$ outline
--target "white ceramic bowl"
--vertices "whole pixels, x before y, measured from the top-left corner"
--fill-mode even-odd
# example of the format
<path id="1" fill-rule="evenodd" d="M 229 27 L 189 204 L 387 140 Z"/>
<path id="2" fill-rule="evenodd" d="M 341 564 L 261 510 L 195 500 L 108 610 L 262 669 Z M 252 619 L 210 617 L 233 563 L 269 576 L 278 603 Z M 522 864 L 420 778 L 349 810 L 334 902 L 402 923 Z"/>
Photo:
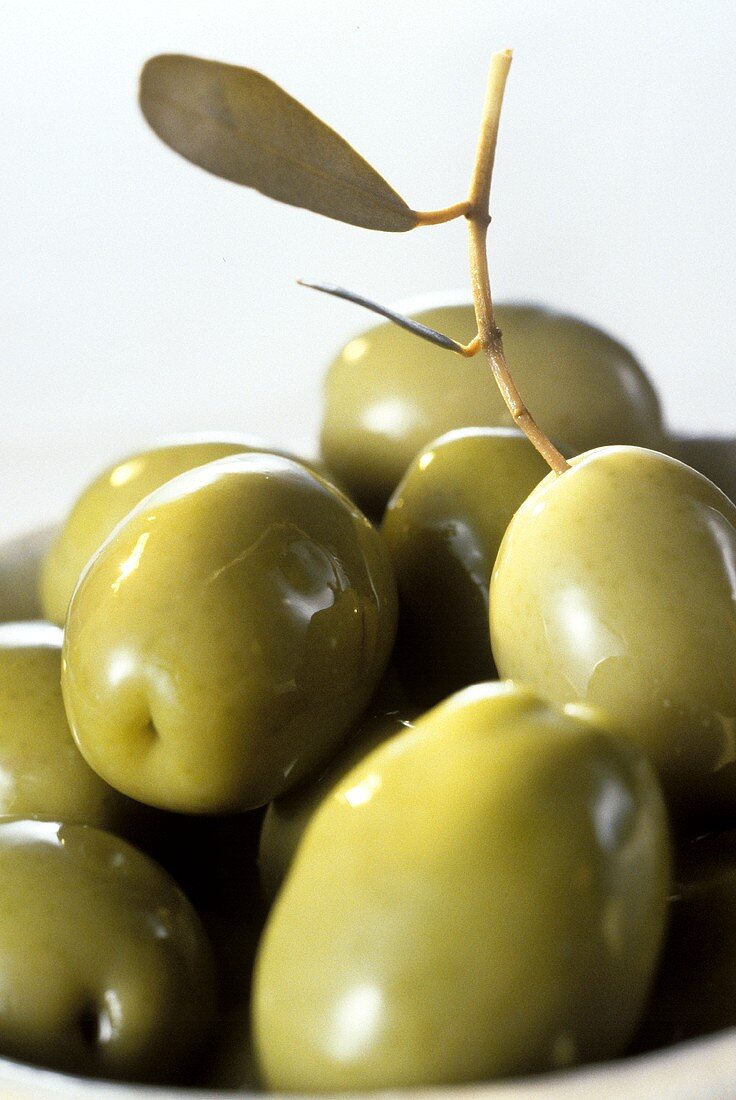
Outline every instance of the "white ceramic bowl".
<path id="1" fill-rule="evenodd" d="M 655 1100 L 736 1100 L 736 1027 L 715 1035 L 648 1054 L 541 1076 L 502 1082 L 374 1094 L 399 1100 L 499 1100 Z M 223 1100 L 227 1097 L 256 1095 L 245 1092 L 149 1087 L 84 1079 L 0 1059 L 0 1100 L 51 1100 L 56 1097 L 71 1100 L 210 1100 Z M 39 564 L 54 531 L 46 527 L 0 543 L 0 622 L 38 618 L 37 579 Z M 360 1100 L 359 1094 L 350 1094 L 352 1100 Z"/>

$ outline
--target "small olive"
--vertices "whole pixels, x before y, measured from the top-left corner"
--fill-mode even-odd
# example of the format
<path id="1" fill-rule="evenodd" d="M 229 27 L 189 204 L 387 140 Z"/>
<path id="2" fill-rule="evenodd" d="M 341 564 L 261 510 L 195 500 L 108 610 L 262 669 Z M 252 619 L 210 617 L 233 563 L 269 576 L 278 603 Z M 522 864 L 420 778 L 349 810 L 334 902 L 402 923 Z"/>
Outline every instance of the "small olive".
<path id="1" fill-rule="evenodd" d="M 174 882 L 153 861 L 120 839 L 88 826 L 6 818 L 0 821 L 0 958 L 0 1051 L 3 1055 L 85 1075 L 173 1083 L 188 1077 L 212 1032 L 216 998 L 211 950 L 196 914 Z"/>

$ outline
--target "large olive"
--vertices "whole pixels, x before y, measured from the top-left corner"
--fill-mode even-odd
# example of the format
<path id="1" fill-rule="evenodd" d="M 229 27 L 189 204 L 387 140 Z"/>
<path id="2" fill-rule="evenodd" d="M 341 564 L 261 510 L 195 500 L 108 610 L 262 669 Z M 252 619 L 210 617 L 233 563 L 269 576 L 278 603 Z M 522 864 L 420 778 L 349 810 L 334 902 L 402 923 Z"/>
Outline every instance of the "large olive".
<path id="1" fill-rule="evenodd" d="M 63 625 L 73 590 L 86 564 L 119 522 L 148 494 L 176 476 L 188 470 L 229 455 L 265 451 L 291 457 L 246 437 L 237 435 L 202 434 L 176 438 L 144 451 L 134 453 L 106 468 L 80 495 L 45 556 L 40 575 L 40 593 L 44 614 L 52 621 Z"/>
<path id="2" fill-rule="evenodd" d="M 641 1014 L 663 938 L 669 871 L 668 838 L 663 800 L 652 768 L 635 748 L 606 729 L 604 717 L 581 707 L 558 708 L 509 683 L 476 685 L 458 693 L 368 755 L 338 785 L 313 816 L 268 921 L 256 963 L 253 1004 L 255 1048 L 264 1081 L 269 1088 L 298 1092 L 384 1088 L 469 1081 L 494 1076 L 534 1072 L 613 1056 L 625 1048 Z"/>
<path id="3" fill-rule="evenodd" d="M 549 475 L 521 506 L 508 528 L 497 559 L 490 590 L 490 625 L 494 657 L 501 675 L 521 679 L 557 702 L 582 701 L 603 707 L 656 765 L 677 820 L 736 817 L 736 507 L 708 480 L 677 460 L 635 447 L 601 448 L 578 457 L 561 476 Z"/>
<path id="4" fill-rule="evenodd" d="M 72 598 L 65 631 L 62 677 L 65 704 L 75 738 L 91 766 L 110 783 L 140 801 L 182 812 L 235 812 L 265 804 L 317 768 L 338 745 L 369 700 L 387 662 L 394 639 L 396 619 L 395 584 L 388 555 L 376 530 L 339 491 L 297 462 L 267 454 L 236 455 L 184 473 L 152 494 L 120 525 L 90 564 Z"/>
<path id="5" fill-rule="evenodd" d="M 417 452 L 446 431 L 467 426 L 512 426 L 512 421 L 482 353 L 471 359 L 460 358 L 385 322 L 350 340 L 333 362 L 327 374 L 321 448 L 325 460 L 356 500 L 371 514 L 379 514 Z M 496 312 L 511 370 L 530 410 L 545 431 L 573 453 L 611 442 L 660 447 L 663 432 L 658 398 L 634 356 L 616 340 L 583 320 L 534 305 L 503 305 Z M 414 315 L 421 321 L 465 343 L 477 332 L 473 307 L 460 305 L 427 310 Z"/>
<path id="6" fill-rule="evenodd" d="M 0 1051 L 3 1055 L 88 1075 L 172 1083 L 188 1076 L 210 1037 L 216 1001 L 211 950 L 195 913 L 176 885 L 153 861 L 113 835 L 85 826 L 5 818 L 0 823 L 0 988 Z"/>
<path id="7" fill-rule="evenodd" d="M 142 809 L 104 782 L 87 764 L 74 742 L 65 713 L 60 684 L 62 632 L 57 626 L 41 622 L 6 624 L 0 625 L 0 815 L 43 816 L 81 824 L 88 824 L 117 831 L 131 828 Z"/>
<path id="8" fill-rule="evenodd" d="M 509 428 L 466 428 L 450 432 L 429 444 L 413 460 L 387 506 L 382 529 L 395 569 L 401 607 L 398 649 L 406 677 L 421 689 L 430 704 L 467 685 L 494 676 L 488 622 L 488 592 L 493 565 L 506 527 L 518 507 L 548 471 L 547 465 L 520 430 Z"/>

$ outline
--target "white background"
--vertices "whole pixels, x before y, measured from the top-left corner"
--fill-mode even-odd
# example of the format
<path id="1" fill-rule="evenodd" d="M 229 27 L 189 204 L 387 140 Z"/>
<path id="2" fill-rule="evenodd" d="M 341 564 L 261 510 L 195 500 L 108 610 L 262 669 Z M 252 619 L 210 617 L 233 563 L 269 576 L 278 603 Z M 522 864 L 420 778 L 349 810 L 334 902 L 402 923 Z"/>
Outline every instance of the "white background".
<path id="1" fill-rule="evenodd" d="M 441 206 L 464 198 L 472 160 L 489 56 L 493 50 L 514 46 L 493 190 L 492 276 L 496 297 L 538 299 L 595 320 L 634 347 L 658 386 L 671 424 L 695 432 L 736 430 L 734 371 L 736 255 L 736 158 L 734 137 L 736 10 L 733 0 L 616 0 L 550 0 L 339 2 L 141 0 L 0 0 L 0 381 L 0 536 L 60 514 L 99 466 L 166 433 L 198 429 L 236 429 L 315 450 L 323 370 L 340 343 L 369 320 L 352 307 L 294 287 L 297 275 L 338 282 L 390 302 L 422 292 L 467 285 L 464 222 L 398 235 L 371 234 L 274 203 L 189 166 L 154 138 L 136 108 L 137 73 L 146 57 L 161 52 L 187 52 L 259 68 L 300 98 L 353 143 L 415 208 Z"/>

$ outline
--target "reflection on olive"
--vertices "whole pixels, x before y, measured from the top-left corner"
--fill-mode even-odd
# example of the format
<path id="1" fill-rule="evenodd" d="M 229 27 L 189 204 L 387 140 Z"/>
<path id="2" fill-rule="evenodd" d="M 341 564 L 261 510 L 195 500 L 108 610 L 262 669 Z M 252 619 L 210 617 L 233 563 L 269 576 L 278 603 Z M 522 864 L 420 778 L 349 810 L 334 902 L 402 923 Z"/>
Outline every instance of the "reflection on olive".
<path id="1" fill-rule="evenodd" d="M 396 592 L 390 562 L 377 531 L 340 492 L 298 463 L 270 454 L 236 455 L 184 473 L 152 494 L 121 524 L 90 565 L 72 598 L 65 632 L 62 688 L 72 731 L 87 761 L 111 784 L 140 801 L 181 812 L 236 812 L 265 804 L 321 765 L 343 738 L 368 701 L 387 663 L 396 630 Z"/>
<path id="2" fill-rule="evenodd" d="M 640 1017 L 661 945 L 669 880 L 668 836 L 663 800 L 652 768 L 633 746 L 607 730 L 605 717 L 584 707 L 559 708 L 509 683 L 476 685 L 458 693 L 368 755 L 346 775 L 312 817 L 266 925 L 256 965 L 253 1002 L 255 1047 L 266 1086 L 292 1092 L 364 1089 L 436 1084 L 539 1071 L 616 1055 L 625 1048 Z"/>
<path id="3" fill-rule="evenodd" d="M 403 669 L 416 692 L 422 691 L 428 706 L 463 686 L 495 676 L 488 624 L 488 592 L 493 565 L 506 527 L 518 507 L 548 471 L 547 465 L 520 430 L 509 428 L 467 428 L 447 433 L 424 448 L 414 459 L 389 502 L 381 528 L 394 564 L 401 606 L 398 647 Z"/>
<path id="4" fill-rule="evenodd" d="M 427 444 L 447 431 L 467 426 L 513 426 L 512 419 L 491 377 L 483 354 L 463 360 L 387 322 L 373 327 L 349 342 L 332 363 L 327 377 L 321 443 L 323 458 L 359 504 L 371 514 L 379 515 L 414 456 Z M 530 411 L 547 434 L 574 453 L 603 444 L 628 443 L 659 448 L 664 437 L 658 398 L 634 356 L 612 337 L 580 319 L 534 305 L 502 305 L 495 310 L 511 371 Z M 416 313 L 417 319 L 465 343 L 477 332 L 473 307 L 460 304 Z"/>

